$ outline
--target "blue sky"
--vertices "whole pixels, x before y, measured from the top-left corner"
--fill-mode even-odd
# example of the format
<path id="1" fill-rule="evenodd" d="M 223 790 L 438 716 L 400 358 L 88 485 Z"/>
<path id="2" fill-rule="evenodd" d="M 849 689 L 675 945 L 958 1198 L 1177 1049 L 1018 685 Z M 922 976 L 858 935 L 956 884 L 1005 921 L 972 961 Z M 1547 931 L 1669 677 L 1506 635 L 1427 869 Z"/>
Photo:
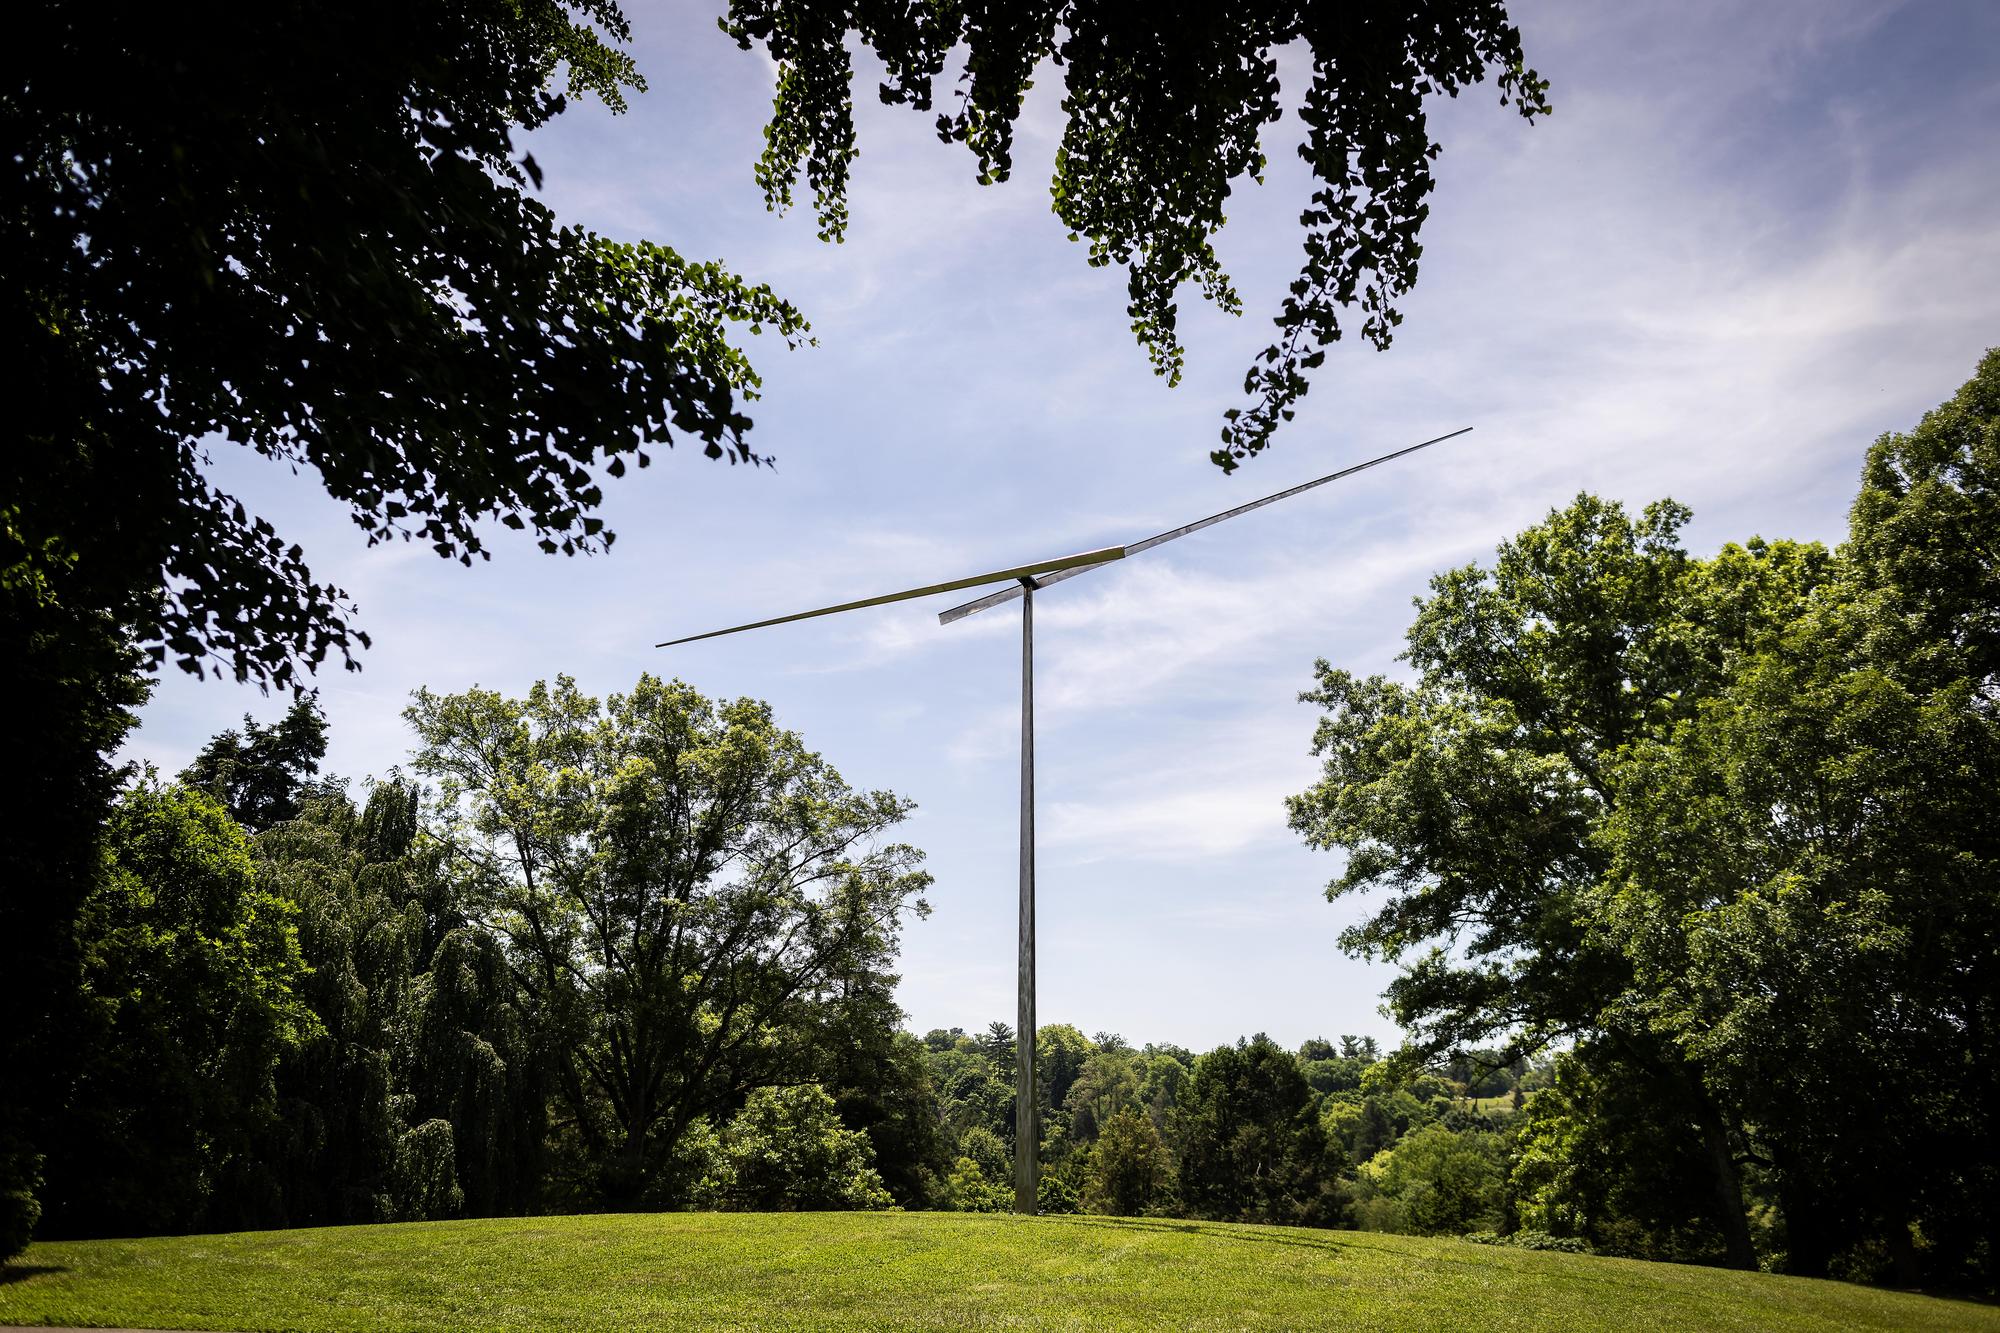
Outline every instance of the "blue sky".
<path id="1" fill-rule="evenodd" d="M 1042 1020 L 1201 1047 L 1263 1029 L 1288 1044 L 1318 1034 L 1394 1032 L 1375 1007 L 1390 970 L 1342 956 L 1335 937 L 1366 905 L 1321 897 L 1338 864 L 1286 831 L 1281 799 L 1312 781 L 1312 711 L 1294 701 L 1320 655 L 1358 672 L 1393 672 L 1411 604 L 1433 571 L 1470 561 L 1583 488 L 1636 505 L 1667 494 L 1693 506 L 1695 550 L 1756 534 L 1838 540 L 1864 446 L 1950 394 L 2000 334 L 2000 5 L 1794 3 L 1518 4 L 1512 8 L 1557 112 L 1532 128 L 1498 107 L 1489 85 L 1432 109 L 1441 157 L 1420 281 L 1391 352 L 1341 343 L 1276 449 L 1226 478 L 1206 458 L 1298 259 L 1296 214 L 1310 187 L 1290 152 L 1294 116 L 1273 126 L 1268 183 L 1241 191 L 1218 246 L 1247 303 L 1239 320 L 1184 302 L 1190 373 L 1176 390 L 1153 377 L 1126 329 L 1122 272 L 1090 269 L 1047 208 L 1060 88 L 1047 68 L 1021 123 L 1013 182 L 981 189 L 968 155 L 935 142 L 926 116 L 878 106 L 863 63 L 849 241 L 821 245 L 809 214 L 769 215 L 750 176 L 771 91 L 771 66 L 717 33 L 710 3 L 633 6 L 637 57 L 652 86 L 623 118 L 581 105 L 531 141 L 559 216 L 621 238 L 650 237 L 770 283 L 812 319 L 817 347 L 754 346 L 766 386 L 753 438 L 776 469 L 730 468 L 681 449 L 607 487 L 615 552 L 585 561 L 546 557 L 500 532 L 494 561 L 469 571 L 413 545 L 374 549 L 308 479 L 224 452 L 216 474 L 355 596 L 375 644 L 362 673 L 322 679 L 334 773 L 383 774 L 408 752 L 400 710 L 414 688 L 519 690 L 562 671 L 599 695 L 627 688 L 643 670 L 680 676 L 708 694 L 760 696 L 858 785 L 895 789 L 920 803 L 906 835 L 929 853 L 935 913 L 907 931 L 900 996 L 915 1029 L 1012 1019 L 1018 618 L 1006 610 L 939 627 L 945 597 L 657 652 L 661 638 L 1139 537 L 1464 424 L 1473 435 L 1052 589 L 1037 600 Z M 283 703 L 229 683 L 164 678 L 126 753 L 172 771 L 244 711 L 271 718 Z M 1303 89 L 1303 61 L 1287 53 L 1288 96 Z"/>

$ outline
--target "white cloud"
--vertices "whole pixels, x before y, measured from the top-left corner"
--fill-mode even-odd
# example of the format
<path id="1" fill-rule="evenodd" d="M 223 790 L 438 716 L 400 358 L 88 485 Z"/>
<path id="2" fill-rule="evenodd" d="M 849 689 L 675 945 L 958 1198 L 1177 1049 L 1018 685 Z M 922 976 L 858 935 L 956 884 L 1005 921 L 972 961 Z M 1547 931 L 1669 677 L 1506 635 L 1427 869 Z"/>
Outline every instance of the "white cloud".
<path id="1" fill-rule="evenodd" d="M 1249 785 L 1236 785 L 1216 773 L 1178 775 L 1178 780 L 1142 779 L 1134 790 L 1110 801 L 1059 801 L 1050 811 L 1045 842 L 1051 852 L 1084 864 L 1112 861 L 1129 864 L 1159 859 L 1215 858 L 1239 852 L 1256 841 L 1286 837 L 1283 804 L 1286 784 L 1271 782 L 1268 773 L 1258 773 Z"/>

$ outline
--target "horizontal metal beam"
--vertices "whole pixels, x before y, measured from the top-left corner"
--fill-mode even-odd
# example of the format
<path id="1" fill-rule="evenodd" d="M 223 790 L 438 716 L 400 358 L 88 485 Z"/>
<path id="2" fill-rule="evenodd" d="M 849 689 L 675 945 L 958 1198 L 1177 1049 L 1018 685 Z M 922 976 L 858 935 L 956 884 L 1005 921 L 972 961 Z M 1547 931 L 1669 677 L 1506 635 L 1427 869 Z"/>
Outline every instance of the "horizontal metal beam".
<path id="1" fill-rule="evenodd" d="M 1126 555 L 1135 555 L 1156 546 L 1303 492 L 1358 473 L 1468 432 L 1473 427 L 1466 427 L 1344 469 L 1128 545 L 1124 549 Z M 939 616 L 941 624 L 947 624 L 1022 596 L 1024 589 L 1017 584 L 941 612 Z M 1039 589 L 1088 571 L 1091 566 L 1079 566 L 1035 578 L 1033 587 Z"/>
<path id="2" fill-rule="evenodd" d="M 1012 583 L 1017 593 L 1023 585 L 1018 581 L 1046 574 L 1067 574 L 1123 558 L 1128 551 L 1125 547 L 1113 546 L 1069 556 L 944 582 L 684 637 L 656 644 L 657 649 L 764 627 L 1005 581 Z"/>

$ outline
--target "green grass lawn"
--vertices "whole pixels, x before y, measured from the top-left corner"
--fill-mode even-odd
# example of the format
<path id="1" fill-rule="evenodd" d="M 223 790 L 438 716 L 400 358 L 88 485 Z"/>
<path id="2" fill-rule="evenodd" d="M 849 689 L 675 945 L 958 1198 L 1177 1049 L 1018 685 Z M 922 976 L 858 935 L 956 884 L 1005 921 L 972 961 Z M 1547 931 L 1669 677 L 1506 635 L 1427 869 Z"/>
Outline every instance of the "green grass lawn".
<path id="1" fill-rule="evenodd" d="M 0 1322 L 195 1329 L 808 1328 L 928 1328 L 1516 1330 L 2000 1329 L 2000 1308 L 1802 1279 L 1478 1246 L 1454 1240 L 1182 1222 L 948 1214 L 662 1214 L 478 1220 L 135 1240 L 37 1244 L 0 1274 Z"/>
<path id="2" fill-rule="evenodd" d="M 1512 1095 L 1510 1093 L 1492 1097 L 1469 1099 L 1463 1103 L 1471 1109 L 1481 1113 L 1508 1112 L 1514 1110 Z M 1532 1099 L 1532 1094 L 1528 1094 L 1524 1097 L 1523 1106 Z"/>

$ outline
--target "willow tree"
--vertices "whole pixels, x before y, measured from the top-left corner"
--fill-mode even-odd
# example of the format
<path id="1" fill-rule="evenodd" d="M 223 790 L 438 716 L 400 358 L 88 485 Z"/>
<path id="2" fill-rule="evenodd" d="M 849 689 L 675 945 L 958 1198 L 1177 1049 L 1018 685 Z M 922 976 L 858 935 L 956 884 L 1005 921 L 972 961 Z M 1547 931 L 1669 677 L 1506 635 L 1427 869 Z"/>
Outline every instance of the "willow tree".
<path id="1" fill-rule="evenodd" d="M 283 1217 L 290 1225 L 416 1219 L 440 1213 L 482 1215 L 529 1212 L 539 1198 L 545 1116 L 544 1060 L 520 1011 L 518 990 L 497 941 L 470 921 L 439 846 L 422 829 L 420 796 L 412 784 L 393 780 L 377 785 L 361 809 L 335 788 L 307 799 L 299 817 L 268 829 L 254 840 L 260 884 L 294 906 L 302 950 L 311 970 L 295 987 L 318 1020 L 316 1031 L 285 1055 L 275 1072 L 282 1122 L 267 1151 L 282 1188 Z"/>
<path id="2" fill-rule="evenodd" d="M 614 1204 L 675 1197 L 676 1148 L 698 1119 L 718 1124 L 757 1087 L 816 1081 L 853 1010 L 844 1002 L 857 991 L 880 992 L 897 949 L 903 912 L 926 910 L 920 895 L 930 880 L 914 847 L 883 840 L 913 807 L 892 793 L 856 791 L 757 701 L 710 702 L 688 686 L 644 675 L 630 693 L 592 700 L 565 677 L 514 700 L 489 691 L 419 695 L 406 715 L 420 736 L 416 762 L 456 814 L 444 832 L 470 878 L 484 886 L 484 916 L 502 936 L 529 1012 L 558 1058 L 559 1130 L 575 1139 L 601 1196 Z"/>

